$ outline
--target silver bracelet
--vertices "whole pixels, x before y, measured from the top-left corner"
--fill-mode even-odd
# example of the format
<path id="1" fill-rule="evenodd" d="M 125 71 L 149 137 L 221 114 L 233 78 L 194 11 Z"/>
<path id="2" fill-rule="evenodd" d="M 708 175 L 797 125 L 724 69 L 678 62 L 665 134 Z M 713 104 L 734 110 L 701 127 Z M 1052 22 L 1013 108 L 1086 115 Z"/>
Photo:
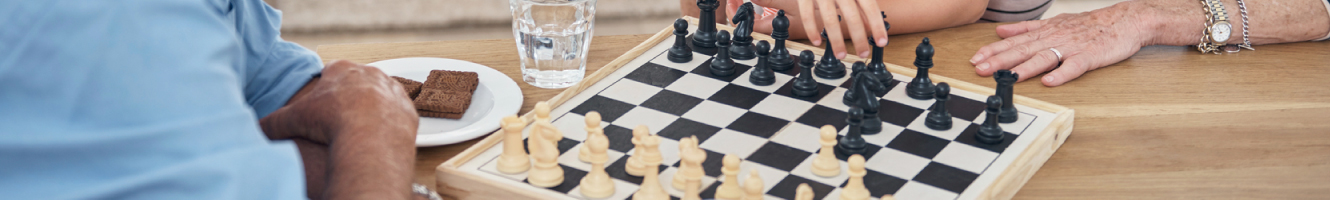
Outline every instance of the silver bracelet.
<path id="1" fill-rule="evenodd" d="M 1238 47 L 1244 48 L 1250 50 L 1256 50 L 1252 46 L 1249 39 L 1249 27 L 1247 10 L 1245 4 L 1243 0 L 1236 0 L 1239 6 L 1242 21 L 1243 29 L 1242 27 L 1243 39 L 1243 44 L 1239 44 Z M 1240 51 L 1240 49 L 1229 51 L 1234 52 Z"/>
<path id="2" fill-rule="evenodd" d="M 441 196 L 440 196 L 435 192 L 431 190 L 428 189 L 427 186 L 417 183 L 413 183 L 412 186 L 412 191 L 414 194 L 426 197 L 430 200 L 442 200 Z"/>

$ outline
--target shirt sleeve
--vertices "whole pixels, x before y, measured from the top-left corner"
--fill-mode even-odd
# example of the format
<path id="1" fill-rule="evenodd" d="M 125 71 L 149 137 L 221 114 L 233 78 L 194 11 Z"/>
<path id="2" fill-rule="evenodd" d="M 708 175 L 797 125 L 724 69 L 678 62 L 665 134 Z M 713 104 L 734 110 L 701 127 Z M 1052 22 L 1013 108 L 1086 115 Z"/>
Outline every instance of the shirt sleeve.
<path id="1" fill-rule="evenodd" d="M 281 107 L 315 75 L 321 71 L 322 64 L 318 56 L 310 50 L 291 42 L 280 39 L 281 12 L 271 7 L 261 0 L 235 0 L 231 2 L 232 13 L 237 33 L 244 45 L 245 57 L 243 69 L 243 89 L 246 101 L 253 109 L 257 117 L 261 118 Z"/>

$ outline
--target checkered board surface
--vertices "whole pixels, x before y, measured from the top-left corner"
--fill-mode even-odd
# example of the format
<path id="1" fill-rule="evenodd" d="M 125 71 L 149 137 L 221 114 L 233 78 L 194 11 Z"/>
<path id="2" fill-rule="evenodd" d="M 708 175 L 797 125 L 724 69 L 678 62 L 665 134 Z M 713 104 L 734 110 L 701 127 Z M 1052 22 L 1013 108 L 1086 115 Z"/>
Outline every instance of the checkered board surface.
<path id="1" fill-rule="evenodd" d="M 659 148 L 664 160 L 659 168 L 662 185 L 675 199 L 683 195 L 683 191 L 672 188 L 670 182 L 679 165 L 678 139 L 695 135 L 708 156 L 703 164 L 706 176 L 702 180 L 702 199 L 711 198 L 724 178 L 721 161 L 724 155 L 732 154 L 742 158 L 740 184 L 753 169 L 760 173 L 767 199 L 792 199 L 799 183 L 808 183 L 815 191 L 816 199 L 836 199 L 847 180 L 845 158 L 841 157 L 842 174 L 834 177 L 814 176 L 809 169 L 819 147 L 819 127 L 833 124 L 844 136 L 848 108 L 841 100 L 850 79 L 816 79 L 821 83 L 818 95 L 811 97 L 797 97 L 790 93 L 792 79 L 801 72 L 799 68 L 777 73 L 776 85 L 758 86 L 749 83 L 747 72 L 757 60 L 737 60 L 737 73 L 729 77 L 717 77 L 708 73 L 711 56 L 696 52 L 691 63 L 673 63 L 666 59 L 667 49 L 674 43 L 672 36 L 552 111 L 551 117 L 565 137 L 558 144 L 561 154 L 558 160 L 565 173 L 563 184 L 552 188 L 537 188 L 526 183 L 526 174 L 503 174 L 494 168 L 504 143 L 496 144 L 459 168 L 493 179 L 509 182 L 512 186 L 547 191 L 574 199 L 584 199 L 577 186 L 592 166 L 578 159 L 578 150 L 586 135 L 584 116 L 590 110 L 602 114 L 602 126 L 610 142 L 609 161 L 606 170 L 616 183 L 616 194 L 606 199 L 629 199 L 643 179 L 628 175 L 623 169 L 633 150 L 631 128 L 644 124 L 662 138 Z M 1003 143 L 990 145 L 977 142 L 974 137 L 984 119 L 984 96 L 963 90 L 953 90 L 949 107 L 955 125 L 947 131 L 935 131 L 924 126 L 924 119 L 933 100 L 915 100 L 905 96 L 905 87 L 911 77 L 895 73 L 895 79 L 886 95 L 882 96 L 879 114 L 883 124 L 883 132 L 864 136 L 869 145 L 866 161 L 867 174 L 863 179 L 874 198 L 889 194 L 898 199 L 972 199 L 990 185 L 1053 119 L 1056 114 L 1019 105 L 1020 121 L 1000 125 L 1007 132 Z"/>

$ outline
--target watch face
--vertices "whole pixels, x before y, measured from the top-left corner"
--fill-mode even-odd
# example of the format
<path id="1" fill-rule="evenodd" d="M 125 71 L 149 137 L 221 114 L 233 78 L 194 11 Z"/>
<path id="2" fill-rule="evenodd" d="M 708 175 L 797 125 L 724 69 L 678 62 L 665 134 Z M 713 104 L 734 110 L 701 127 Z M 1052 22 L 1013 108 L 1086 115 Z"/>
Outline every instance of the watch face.
<path id="1" fill-rule="evenodd" d="M 1224 43 L 1230 38 L 1231 32 L 1231 24 L 1222 22 L 1221 23 L 1217 23 L 1210 27 L 1211 37 L 1212 41 L 1219 43 Z"/>

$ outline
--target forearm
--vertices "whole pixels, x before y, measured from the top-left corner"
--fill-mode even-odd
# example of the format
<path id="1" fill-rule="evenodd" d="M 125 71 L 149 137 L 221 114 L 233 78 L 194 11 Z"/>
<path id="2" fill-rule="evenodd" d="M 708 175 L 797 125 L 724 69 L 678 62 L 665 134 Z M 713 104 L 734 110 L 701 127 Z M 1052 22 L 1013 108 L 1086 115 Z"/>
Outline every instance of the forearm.
<path id="1" fill-rule="evenodd" d="M 979 19 L 984 13 L 988 0 L 879 0 L 878 5 L 887 15 L 887 21 L 891 23 L 890 34 L 903 34 L 929 31 L 973 23 Z"/>
<path id="2" fill-rule="evenodd" d="M 407 199 L 411 198 L 410 187 L 415 153 L 414 140 L 414 130 L 404 130 L 381 127 L 365 127 L 363 128 L 351 128 L 339 133 L 338 139 L 334 141 L 330 148 L 331 161 L 329 171 L 328 186 L 324 196 L 330 199 Z"/>
<path id="3" fill-rule="evenodd" d="M 1271 44 L 1306 41 L 1324 37 L 1330 30 L 1330 16 L 1326 11 L 1322 0 L 1243 0 L 1247 7 L 1250 29 L 1249 38 L 1253 44 Z M 1195 0 L 1149 0 L 1126 2 L 1134 4 L 1133 8 L 1138 8 L 1150 17 L 1146 21 L 1156 22 L 1145 25 L 1155 33 L 1155 37 L 1146 44 L 1169 45 L 1195 45 L 1201 42 L 1202 32 L 1205 27 L 1206 15 L 1200 2 Z M 1232 39 L 1228 40 L 1229 44 L 1242 44 L 1242 19 L 1236 0 L 1224 0 L 1224 5 L 1229 16 L 1229 21 L 1233 26 Z"/>
<path id="4" fill-rule="evenodd" d="M 309 137 L 323 134 L 310 134 L 316 132 L 323 131 L 320 125 L 303 117 L 292 114 L 289 108 L 283 107 L 263 118 L 258 122 L 266 137 L 271 140 L 275 140 L 299 138 L 306 139 L 321 145 L 327 145 L 328 141 L 325 137 Z M 286 102 L 288 106 L 306 96 L 320 81 L 320 77 L 314 77 Z"/>

